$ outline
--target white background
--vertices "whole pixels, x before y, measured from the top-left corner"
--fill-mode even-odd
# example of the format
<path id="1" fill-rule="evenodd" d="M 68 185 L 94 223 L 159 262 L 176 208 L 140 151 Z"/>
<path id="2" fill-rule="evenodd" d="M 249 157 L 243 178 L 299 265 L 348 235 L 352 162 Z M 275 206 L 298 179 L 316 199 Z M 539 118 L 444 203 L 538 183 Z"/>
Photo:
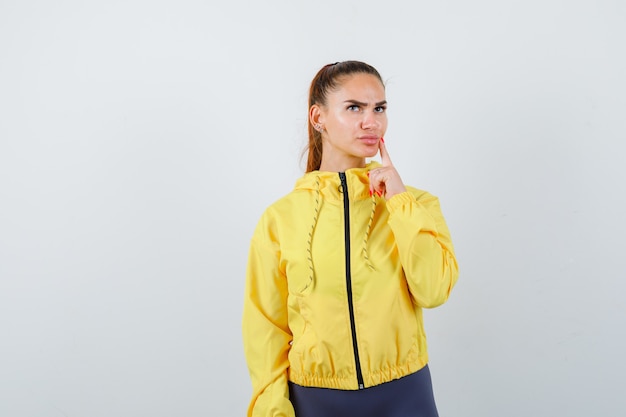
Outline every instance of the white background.
<path id="1" fill-rule="evenodd" d="M 620 0 L 558 1 L 294 1 L 65 1 L 1 0 L 0 5 L 0 417 L 243 416 L 251 391 L 241 344 L 240 330 L 243 284 L 249 238 L 263 208 L 290 190 L 304 167 L 299 158 L 306 136 L 306 98 L 309 81 L 323 64 L 349 59 L 361 59 L 377 67 L 387 82 L 390 126 L 386 138 L 390 153 L 405 182 L 439 196 L 456 246 L 461 276 L 449 303 L 425 314 L 435 392 L 441 416 L 623 416 L 626 412 L 623 379 L 626 369 L 624 281 L 626 92 L 626 3 Z"/>

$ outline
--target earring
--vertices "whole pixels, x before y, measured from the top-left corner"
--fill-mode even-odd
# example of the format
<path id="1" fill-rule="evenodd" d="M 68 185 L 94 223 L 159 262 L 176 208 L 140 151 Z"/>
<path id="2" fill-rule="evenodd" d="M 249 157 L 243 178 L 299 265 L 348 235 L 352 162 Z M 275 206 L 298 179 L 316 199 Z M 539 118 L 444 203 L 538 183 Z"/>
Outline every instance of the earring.
<path id="1" fill-rule="evenodd" d="M 314 128 L 317 130 L 321 132 L 323 131 L 323 126 L 320 124 L 316 124 L 315 123 Z"/>

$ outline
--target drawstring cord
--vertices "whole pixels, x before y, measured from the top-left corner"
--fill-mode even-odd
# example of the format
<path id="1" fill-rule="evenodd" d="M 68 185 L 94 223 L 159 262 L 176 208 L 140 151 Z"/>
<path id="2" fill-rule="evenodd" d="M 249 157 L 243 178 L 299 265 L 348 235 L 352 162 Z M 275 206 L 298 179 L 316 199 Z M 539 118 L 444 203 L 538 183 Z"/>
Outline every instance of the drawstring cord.
<path id="1" fill-rule="evenodd" d="M 318 221 L 321 205 L 321 184 L 319 174 L 316 178 L 315 203 L 312 222 L 308 235 L 307 246 L 307 259 L 309 270 L 309 279 L 306 285 L 302 288 L 301 293 L 313 286 L 315 279 L 315 274 L 312 256 L 312 243 L 315 230 Z M 375 269 L 369 257 L 368 244 L 374 221 L 377 204 L 376 194 L 373 192 L 370 199 L 371 203 L 371 210 L 365 234 L 363 240 L 362 254 L 369 269 L 374 271 Z"/>
<path id="2" fill-rule="evenodd" d="M 363 241 L 363 246 L 362 253 L 367 265 L 371 270 L 376 270 L 370 260 L 368 250 L 368 242 L 374 220 L 377 202 L 376 199 L 376 194 L 372 192 L 371 199 L 372 206 L 370 216 L 367 227 L 365 235 Z"/>
<path id="3" fill-rule="evenodd" d="M 320 185 L 320 177 L 316 175 L 316 186 L 315 205 L 314 209 L 313 220 L 310 230 L 308 234 L 307 249 L 307 257 L 309 269 L 309 280 L 307 284 L 301 291 L 302 292 L 304 291 L 312 285 L 314 281 L 315 275 L 312 257 L 312 243 L 314 231 L 318 220 L 320 207 L 321 196 Z"/>

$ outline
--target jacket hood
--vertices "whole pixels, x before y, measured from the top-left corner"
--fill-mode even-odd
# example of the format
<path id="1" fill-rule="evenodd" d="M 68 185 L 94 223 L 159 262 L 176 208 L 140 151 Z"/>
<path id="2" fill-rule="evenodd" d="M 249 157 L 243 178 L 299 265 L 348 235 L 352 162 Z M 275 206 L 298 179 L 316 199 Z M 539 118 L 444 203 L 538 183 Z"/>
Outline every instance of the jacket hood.
<path id="1" fill-rule="evenodd" d="M 297 180 L 294 188 L 297 190 L 312 190 L 319 191 L 323 184 L 330 182 L 338 182 L 338 172 L 324 171 L 315 170 L 307 173 Z M 359 181 L 366 186 L 366 193 L 369 188 L 369 181 L 367 174 L 371 169 L 382 166 L 378 161 L 371 161 L 361 168 L 352 168 L 345 171 L 346 175 L 350 177 L 353 176 L 361 180 Z"/>

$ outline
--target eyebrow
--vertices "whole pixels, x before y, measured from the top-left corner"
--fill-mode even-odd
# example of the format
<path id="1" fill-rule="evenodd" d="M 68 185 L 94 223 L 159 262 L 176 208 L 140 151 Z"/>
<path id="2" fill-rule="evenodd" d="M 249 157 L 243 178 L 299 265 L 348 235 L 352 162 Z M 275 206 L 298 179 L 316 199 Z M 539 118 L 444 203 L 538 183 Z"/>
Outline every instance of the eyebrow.
<path id="1" fill-rule="evenodd" d="M 369 104 L 368 103 L 357 101 L 359 100 L 347 100 L 343 102 L 347 104 L 352 104 L 361 106 L 365 107 Z M 385 100 L 380 102 L 375 103 L 375 105 L 376 107 L 386 105 L 387 103 L 387 101 Z"/>

